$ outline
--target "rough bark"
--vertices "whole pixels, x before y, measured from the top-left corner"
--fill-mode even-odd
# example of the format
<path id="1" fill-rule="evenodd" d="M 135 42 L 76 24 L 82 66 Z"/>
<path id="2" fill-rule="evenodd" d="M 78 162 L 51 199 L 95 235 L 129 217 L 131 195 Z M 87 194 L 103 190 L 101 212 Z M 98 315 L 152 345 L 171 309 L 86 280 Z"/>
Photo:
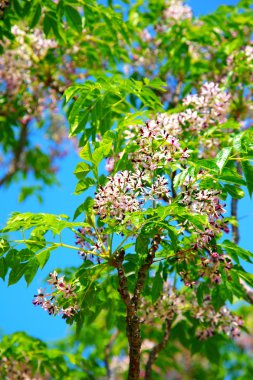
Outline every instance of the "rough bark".
<path id="1" fill-rule="evenodd" d="M 129 346 L 129 367 L 128 380 L 138 380 L 140 375 L 140 358 L 141 342 L 140 325 L 140 321 L 136 311 L 134 305 L 131 300 L 130 294 L 128 290 L 127 281 L 123 266 L 124 257 L 125 253 L 122 249 L 115 257 L 114 264 L 112 264 L 116 267 L 118 274 L 119 284 L 118 291 L 122 299 L 126 306 L 126 330 Z"/>
<path id="2" fill-rule="evenodd" d="M 128 380 L 139 380 L 140 374 L 140 357 L 142 341 L 141 336 L 141 322 L 138 314 L 140 298 L 144 287 L 147 274 L 153 261 L 160 242 L 160 236 L 155 236 L 146 258 L 140 268 L 138 272 L 136 283 L 133 296 L 131 297 L 128 289 L 127 278 L 124 269 L 123 264 L 125 252 L 123 249 L 115 255 L 115 257 L 111 263 L 117 270 L 118 274 L 119 284 L 118 291 L 126 307 L 126 330 L 129 347 L 129 367 Z"/>

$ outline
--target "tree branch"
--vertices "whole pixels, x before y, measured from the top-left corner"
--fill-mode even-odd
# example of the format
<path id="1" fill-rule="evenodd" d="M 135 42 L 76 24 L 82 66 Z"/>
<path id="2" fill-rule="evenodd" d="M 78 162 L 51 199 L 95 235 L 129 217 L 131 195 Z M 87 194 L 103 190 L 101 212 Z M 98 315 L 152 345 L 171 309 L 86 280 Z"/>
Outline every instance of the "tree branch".
<path id="1" fill-rule="evenodd" d="M 104 361 L 106 369 L 107 376 L 107 380 L 111 380 L 112 379 L 112 375 L 110 366 L 109 362 L 111 351 L 112 346 L 114 343 L 118 335 L 119 331 L 117 329 L 112 335 L 108 343 L 105 347 L 105 357 Z"/>
<path id="2" fill-rule="evenodd" d="M 10 165 L 9 164 L 9 169 L 7 173 L 1 178 L 0 179 L 0 186 L 1 186 L 10 180 L 14 175 L 20 168 L 21 167 L 20 162 L 21 157 L 27 142 L 28 128 L 28 122 L 23 125 L 22 125 L 19 137 L 16 148 L 14 149 L 13 150 L 13 158 Z"/>
<path id="3" fill-rule="evenodd" d="M 233 225 L 232 223 L 232 242 L 236 244 L 238 244 L 240 239 L 239 229 L 237 225 Z M 231 216 L 238 220 L 238 214 L 237 216 L 238 206 L 238 199 L 236 199 L 232 198 L 231 205 Z"/>
<path id="4" fill-rule="evenodd" d="M 173 183 L 176 176 L 176 171 L 174 171 L 172 172 L 171 181 L 171 185 L 172 197 L 175 199 L 177 195 L 174 185 L 174 183 Z"/>
<path id="5" fill-rule="evenodd" d="M 112 265 L 116 268 L 118 273 L 119 283 L 118 291 L 121 297 L 127 308 L 127 310 L 131 311 L 131 314 L 134 314 L 134 310 L 133 306 L 131 302 L 131 298 L 129 293 L 127 284 L 127 280 L 123 266 L 124 256 L 125 256 L 125 252 L 122 248 L 115 256 L 113 260 Z"/>
<path id="6" fill-rule="evenodd" d="M 161 342 L 154 346 L 152 350 L 150 351 L 148 360 L 146 364 L 145 373 L 145 380 L 151 380 L 152 378 L 152 367 L 158 355 L 166 346 L 169 340 L 171 330 L 172 320 L 173 319 L 167 319 L 166 322 L 165 331 Z"/>
<path id="7" fill-rule="evenodd" d="M 139 270 L 133 296 L 131 298 L 128 290 L 127 281 L 123 265 L 125 253 L 123 249 L 118 252 L 110 263 L 117 269 L 119 281 L 118 291 L 122 299 L 126 306 L 126 329 L 129 346 L 129 360 L 130 358 L 129 367 L 128 380 L 139 380 L 140 372 L 140 360 L 141 344 L 142 344 L 140 327 L 141 323 L 138 313 L 140 298 L 148 272 L 152 264 L 161 239 L 159 235 L 156 235 L 153 240 L 152 244 L 147 256 L 144 261 Z"/>
<path id="8" fill-rule="evenodd" d="M 232 198 L 231 205 L 231 216 L 234 217 L 238 222 L 238 199 L 236 199 Z M 232 225 L 232 242 L 236 244 L 238 244 L 240 239 L 239 228 L 237 225 Z M 239 162 L 237 162 L 237 169 L 238 173 L 242 175 L 242 170 L 241 166 Z"/>
<path id="9" fill-rule="evenodd" d="M 143 264 L 140 268 L 138 272 L 137 279 L 134 291 L 134 294 L 132 298 L 132 302 L 134 305 L 136 312 L 138 309 L 141 294 L 144 286 L 147 274 L 152 264 L 155 257 L 155 254 L 159 246 L 160 241 L 161 239 L 159 235 L 156 235 L 153 240 L 152 245 L 146 258 Z"/>
<path id="10" fill-rule="evenodd" d="M 126 306 L 126 330 L 128 339 L 129 347 L 129 360 L 130 358 L 129 367 L 128 380 L 139 380 L 140 370 L 140 357 L 141 343 L 140 324 L 140 320 L 135 309 L 134 305 L 131 300 L 127 285 L 127 280 L 123 266 L 125 251 L 121 250 L 120 252 L 116 254 L 113 260 L 112 265 L 116 268 L 118 273 L 119 283 L 118 291 L 122 299 Z"/>

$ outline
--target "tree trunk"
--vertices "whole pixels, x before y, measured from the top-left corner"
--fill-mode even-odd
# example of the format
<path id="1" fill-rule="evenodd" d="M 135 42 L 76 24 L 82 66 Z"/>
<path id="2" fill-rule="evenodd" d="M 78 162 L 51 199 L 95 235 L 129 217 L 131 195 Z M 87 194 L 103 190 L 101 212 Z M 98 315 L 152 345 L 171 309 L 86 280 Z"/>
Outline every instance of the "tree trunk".
<path id="1" fill-rule="evenodd" d="M 141 345 L 140 322 L 139 318 L 136 314 L 132 316 L 127 316 L 126 320 L 127 322 L 127 333 L 129 345 L 129 359 L 130 357 L 129 367 L 128 380 L 138 380 L 140 375 L 140 357 Z"/>

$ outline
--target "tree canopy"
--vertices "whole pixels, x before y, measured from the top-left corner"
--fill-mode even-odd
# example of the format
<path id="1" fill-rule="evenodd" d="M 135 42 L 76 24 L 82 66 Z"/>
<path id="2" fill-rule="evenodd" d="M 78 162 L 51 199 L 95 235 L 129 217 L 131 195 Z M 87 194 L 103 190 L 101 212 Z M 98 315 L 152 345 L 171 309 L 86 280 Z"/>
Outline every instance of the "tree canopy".
<path id="1" fill-rule="evenodd" d="M 252 1 L 242 0 L 235 6 L 220 6 L 214 13 L 195 18 L 191 7 L 179 0 L 108 1 L 107 5 L 98 1 L 68 0 L 26 1 L 1 1 L 0 8 L 0 56 L 1 88 L 0 133 L 2 174 L 0 178 L 0 185 L 7 187 L 26 178 L 26 185 L 21 187 L 21 201 L 35 193 L 42 201 L 44 187 L 57 184 L 57 166 L 70 151 L 75 150 L 81 159 L 73 172 L 73 187 L 81 205 L 70 215 L 57 215 L 40 212 L 13 213 L 1 231 L 0 246 L 0 278 L 14 286 L 22 277 L 31 287 L 35 274 L 45 266 L 54 250 L 65 248 L 80 255 L 80 267 L 57 268 L 49 275 L 47 289 L 38 289 L 32 304 L 42 307 L 51 316 L 60 316 L 73 326 L 70 335 L 52 347 L 23 333 L 4 336 L 0 344 L 0 373 L 4 379 L 22 378 L 22 373 L 37 379 L 162 379 L 248 379 L 252 371 L 252 338 L 249 331 L 253 299 L 253 277 L 244 263 L 252 264 L 253 253 L 239 246 L 239 231 L 238 206 L 241 199 L 253 193 L 252 75 L 253 63 L 252 26 L 253 22 Z M 65 229 L 73 235 L 72 241 L 65 240 Z M 242 301 L 244 306 L 237 310 L 237 301 Z"/>

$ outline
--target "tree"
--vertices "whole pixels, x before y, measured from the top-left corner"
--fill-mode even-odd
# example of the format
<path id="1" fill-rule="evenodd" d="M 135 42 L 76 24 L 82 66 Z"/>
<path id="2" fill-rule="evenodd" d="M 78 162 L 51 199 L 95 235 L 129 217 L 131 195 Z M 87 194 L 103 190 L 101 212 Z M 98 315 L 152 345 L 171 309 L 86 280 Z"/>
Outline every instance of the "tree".
<path id="1" fill-rule="evenodd" d="M 35 306 L 40 306 L 51 315 L 61 314 L 68 324 L 75 324 L 79 348 L 66 360 L 64 356 L 74 338 L 59 343 L 57 353 L 64 363 L 63 376 L 70 376 L 73 369 L 77 378 L 112 378 L 116 373 L 120 378 L 137 379 L 165 378 L 166 374 L 173 378 L 173 370 L 183 376 L 187 372 L 195 379 L 208 371 L 210 378 L 225 378 L 226 373 L 212 363 L 225 361 L 233 372 L 233 352 L 237 353 L 238 364 L 249 352 L 236 343 L 244 327 L 242 317 L 229 306 L 239 299 L 252 304 L 252 275 L 243 268 L 243 262 L 251 263 L 253 254 L 239 246 L 238 201 L 245 197 L 245 187 L 252 196 L 252 84 L 253 50 L 251 42 L 252 12 L 250 1 L 240 1 L 236 7 L 223 6 L 210 15 L 194 19 L 191 8 L 178 0 L 140 2 L 121 8 L 111 3 L 106 8 L 93 2 L 89 6 L 81 1 L 46 2 L 42 8 L 40 2 L 30 2 L 28 6 L 14 1 L 14 13 L 4 13 L 4 38 L 2 60 L 6 62 L 13 53 L 13 43 L 33 47 L 33 55 L 40 40 L 44 42 L 34 62 L 29 62 L 29 76 L 32 72 L 36 81 L 24 79 L 28 68 L 20 72 L 21 85 L 13 90 L 6 77 L 6 107 L 16 104 L 17 113 L 6 116 L 7 140 L 3 137 L 3 150 L 12 152 L 11 166 L 3 182 L 9 182 L 17 172 L 26 173 L 28 169 L 23 164 L 31 153 L 30 165 L 35 174 L 40 168 L 33 154 L 42 154 L 35 148 L 28 149 L 28 131 L 20 154 L 18 149 L 24 124 L 19 123 L 20 135 L 11 132 L 27 112 L 23 97 L 41 89 L 41 94 L 54 90 L 58 96 L 64 94 L 64 107 L 67 111 L 70 133 L 78 142 L 81 161 L 73 172 L 78 180 L 74 194 L 81 195 L 87 190 L 95 196 L 87 196 L 74 213 L 73 222 L 67 215 L 13 213 L 2 231 L 0 273 L 4 280 L 8 273 L 8 285 L 16 284 L 23 276 L 29 286 L 39 268 L 44 267 L 54 249 L 62 247 L 78 252 L 83 261 L 81 267 L 51 272 L 48 281 L 51 290 L 39 289 L 33 301 Z M 24 12 L 32 30 L 26 35 L 16 23 Z M 84 341 L 92 343 L 92 352 L 77 364 L 85 347 Z M 77 78 L 79 71 L 74 70 L 85 53 L 86 60 L 81 72 L 82 83 Z M 72 231 L 75 244 L 64 240 L 64 229 Z M 35 118 L 39 95 L 31 106 L 31 117 Z M 20 97 L 25 80 L 29 82 L 29 89 Z M 69 62 L 70 72 L 60 66 L 59 62 Z M 38 177 L 47 183 L 48 171 Z M 26 363 L 33 372 L 39 371 L 34 364 Z M 12 352 L 5 356 L 5 363 L 13 356 Z M 228 356 L 224 352 L 224 347 L 230 348 Z M 32 363 L 38 362 L 35 351 Z M 37 117 L 44 123 L 43 113 Z M 245 377 L 249 372 L 249 367 L 245 366 Z M 50 159 L 45 168 L 51 169 Z M 226 203 L 231 201 L 231 211 Z M 2 370 L 5 377 L 6 363 Z"/>

